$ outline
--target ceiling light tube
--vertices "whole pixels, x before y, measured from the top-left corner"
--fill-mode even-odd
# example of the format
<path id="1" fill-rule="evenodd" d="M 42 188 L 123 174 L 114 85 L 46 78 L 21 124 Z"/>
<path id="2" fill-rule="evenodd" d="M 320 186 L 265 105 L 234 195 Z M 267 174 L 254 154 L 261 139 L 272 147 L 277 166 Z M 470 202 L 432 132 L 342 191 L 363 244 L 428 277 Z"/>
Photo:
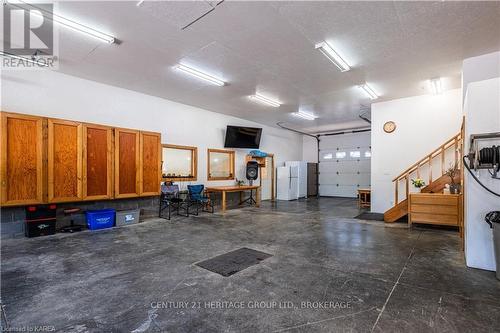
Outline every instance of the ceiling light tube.
<path id="1" fill-rule="evenodd" d="M 359 86 L 368 96 L 370 99 L 374 100 L 378 98 L 379 97 L 369 85 L 365 83 L 365 84 Z"/>
<path id="2" fill-rule="evenodd" d="M 438 76 L 438 78 L 434 78 L 430 80 L 430 82 L 433 94 L 436 95 L 441 94 L 442 92 L 442 85 L 441 80 Z"/>
<path id="3" fill-rule="evenodd" d="M 137 2 L 136 6 L 139 7 L 143 4 L 145 0 L 141 0 Z"/>
<path id="4" fill-rule="evenodd" d="M 278 102 L 263 96 L 259 94 L 255 94 L 250 96 L 249 97 L 254 100 L 271 106 L 274 107 L 280 107 L 281 103 Z"/>
<path id="5" fill-rule="evenodd" d="M 49 15 L 43 10 L 31 5 L 35 9 L 29 12 L 39 17 L 42 17 L 51 20 L 55 23 L 80 33 L 82 33 L 104 42 L 111 44 L 115 43 L 115 37 L 101 32 L 94 29 L 73 21 L 60 16 L 55 14 Z"/>
<path id="6" fill-rule="evenodd" d="M 316 50 L 317 49 L 325 55 L 341 72 L 345 72 L 350 70 L 350 67 L 344 59 L 326 42 L 322 42 L 315 45 Z"/>
<path id="7" fill-rule="evenodd" d="M 311 113 L 302 111 L 300 111 L 292 113 L 292 115 L 308 120 L 314 120 L 318 117 Z"/>
<path id="8" fill-rule="evenodd" d="M 38 66 L 49 67 L 48 63 L 44 61 L 33 59 L 27 58 L 20 56 L 0 51 L 0 55 L 11 58 L 30 63 Z"/>
<path id="9" fill-rule="evenodd" d="M 193 76 L 216 85 L 219 86 L 224 86 L 225 82 L 221 80 L 209 75 L 192 68 L 184 65 L 179 64 L 175 67 L 176 69 Z"/>

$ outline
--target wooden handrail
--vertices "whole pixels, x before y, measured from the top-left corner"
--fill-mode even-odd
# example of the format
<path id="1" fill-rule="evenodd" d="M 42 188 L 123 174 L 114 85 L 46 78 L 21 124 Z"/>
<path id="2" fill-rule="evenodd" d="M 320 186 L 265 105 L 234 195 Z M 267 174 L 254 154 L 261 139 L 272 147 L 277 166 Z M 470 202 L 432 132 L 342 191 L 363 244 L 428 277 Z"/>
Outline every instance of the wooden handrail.
<path id="1" fill-rule="evenodd" d="M 432 161 L 432 159 L 442 153 L 442 160 L 444 157 L 444 151 L 449 148 L 451 143 L 457 147 L 458 142 L 462 139 L 462 135 L 463 134 L 459 133 L 447 141 L 442 145 L 411 166 L 391 181 L 394 182 L 403 178 L 408 174 L 413 172 L 423 164 L 427 163 Z"/>
<path id="2" fill-rule="evenodd" d="M 463 140 L 463 129 L 462 131 L 447 141 L 446 142 L 406 170 L 391 181 L 395 183 L 395 205 L 399 204 L 399 187 L 401 180 L 405 180 L 405 194 L 407 199 L 409 195 L 409 189 L 410 175 L 415 172 L 417 172 L 417 177 L 420 178 L 420 167 L 428 163 L 429 165 L 429 186 L 433 181 L 433 172 L 432 163 L 434 158 L 441 155 L 441 177 L 445 172 L 445 157 L 447 149 L 454 147 L 455 151 L 454 155 L 455 163 L 460 163 L 460 158 L 458 150 L 462 148 Z"/>

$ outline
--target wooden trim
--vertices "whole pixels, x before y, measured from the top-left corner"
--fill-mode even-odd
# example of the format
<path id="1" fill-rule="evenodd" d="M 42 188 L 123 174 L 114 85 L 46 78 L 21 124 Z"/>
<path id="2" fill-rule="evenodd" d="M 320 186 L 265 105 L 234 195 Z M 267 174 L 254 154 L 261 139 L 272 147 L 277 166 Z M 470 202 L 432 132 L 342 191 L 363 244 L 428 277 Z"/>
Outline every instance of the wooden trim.
<path id="1" fill-rule="evenodd" d="M 442 176 L 445 172 L 445 157 L 446 151 L 444 147 L 442 147 L 441 150 L 441 174 Z"/>
<path id="2" fill-rule="evenodd" d="M 82 141 L 82 132 L 83 124 L 79 122 L 49 118 L 48 119 L 48 202 L 52 203 L 59 202 L 63 202 L 82 201 L 82 160 L 83 156 L 82 151 L 83 146 Z M 70 197 L 55 197 L 54 190 L 54 126 L 56 124 L 72 126 L 76 127 L 77 133 L 77 195 Z"/>
<path id="3" fill-rule="evenodd" d="M 83 200 L 98 200 L 113 199 L 113 133 L 113 128 L 108 126 L 99 125 L 84 123 L 83 126 L 83 168 L 82 166 L 83 174 Z M 87 161 L 88 154 L 87 147 L 87 129 L 101 129 L 107 131 L 107 192 L 105 195 L 99 195 L 87 196 L 87 182 L 88 178 Z"/>
<path id="4" fill-rule="evenodd" d="M 45 182 L 44 163 L 44 139 L 43 130 L 44 118 L 42 117 L 6 112 L 0 111 L 1 121 L 1 130 L 0 147 L 1 151 L 0 158 L 0 182 L 1 186 L 0 195 L 0 204 L 3 206 L 36 204 L 44 203 L 44 186 Z M 33 184 L 37 187 L 35 200 L 8 200 L 7 177 L 7 145 L 8 129 L 7 124 L 8 118 L 15 118 L 19 119 L 32 120 L 36 122 L 37 130 L 37 156 L 36 160 L 37 176 L 37 184 Z"/>
<path id="5" fill-rule="evenodd" d="M 275 201 L 276 197 L 276 192 L 275 187 L 276 189 L 275 171 L 275 163 L 274 154 L 268 154 L 269 157 L 271 157 L 271 177 L 272 183 L 271 200 L 274 201 Z"/>
<path id="6" fill-rule="evenodd" d="M 399 201 L 399 180 L 395 182 L 395 198 L 394 205 L 397 205 Z"/>
<path id="7" fill-rule="evenodd" d="M 274 163 L 274 154 L 268 153 L 267 152 L 267 156 L 265 158 L 266 160 L 269 156 L 271 159 L 271 165 L 270 169 L 271 177 L 271 199 L 269 200 L 274 201 L 275 199 L 275 182 Z M 258 165 L 259 169 L 259 182 L 261 189 L 262 187 L 262 170 L 261 172 L 262 167 L 268 167 L 267 166 L 267 161 L 264 166 L 260 164 Z M 249 161 L 246 158 L 247 162 Z"/>
<path id="8" fill-rule="evenodd" d="M 406 198 L 408 198 L 409 194 L 409 181 L 410 183 L 409 174 L 406 178 L 406 184 L 405 188 Z"/>
<path id="9" fill-rule="evenodd" d="M 177 149 L 186 150 L 191 150 L 191 173 L 193 177 L 165 177 L 161 176 L 163 181 L 175 181 L 179 182 L 186 181 L 197 181 L 198 158 L 198 148 L 193 146 L 186 146 L 170 144 L 161 144 L 162 148 Z M 162 149 L 160 155 L 163 160 L 163 149 Z M 160 168 L 160 172 L 162 172 L 162 168 Z"/>
<path id="10" fill-rule="evenodd" d="M 211 148 L 207 149 L 207 179 L 208 181 L 229 180 L 234 180 L 235 178 L 235 151 L 231 150 L 215 149 L 209 149 Z M 228 177 L 211 177 L 210 174 L 210 154 L 212 153 L 226 153 L 230 155 L 230 176 Z"/>

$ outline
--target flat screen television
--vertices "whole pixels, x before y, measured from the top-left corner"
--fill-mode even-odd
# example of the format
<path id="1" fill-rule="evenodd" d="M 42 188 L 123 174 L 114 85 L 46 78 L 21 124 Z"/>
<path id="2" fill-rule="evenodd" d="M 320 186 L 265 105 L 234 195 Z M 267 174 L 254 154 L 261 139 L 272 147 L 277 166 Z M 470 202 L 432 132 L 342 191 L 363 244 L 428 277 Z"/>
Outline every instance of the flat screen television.
<path id="1" fill-rule="evenodd" d="M 257 149 L 259 148 L 262 130 L 262 128 L 243 127 L 237 126 L 227 126 L 225 140 L 224 148 L 240 148 Z"/>

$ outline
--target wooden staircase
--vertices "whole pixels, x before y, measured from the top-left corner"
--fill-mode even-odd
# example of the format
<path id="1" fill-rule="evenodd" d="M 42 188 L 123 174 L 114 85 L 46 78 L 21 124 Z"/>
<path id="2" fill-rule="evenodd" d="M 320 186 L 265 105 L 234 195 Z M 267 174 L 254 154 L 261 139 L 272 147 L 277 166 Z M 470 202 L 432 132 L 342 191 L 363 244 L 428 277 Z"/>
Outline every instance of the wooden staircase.
<path id="1" fill-rule="evenodd" d="M 426 193 L 438 193 L 442 192 L 446 184 L 450 184 L 450 178 L 444 174 L 448 167 L 456 163 L 461 170 L 462 166 L 461 159 L 463 148 L 463 136 L 461 132 L 430 153 L 397 176 L 393 180 L 395 187 L 395 197 L 394 206 L 384 213 L 384 221 L 390 223 L 395 222 L 408 214 L 408 199 L 410 192 L 410 180 L 416 178 L 429 179 L 426 187 L 422 188 L 421 192 Z M 461 183 L 461 171 L 454 179 L 456 183 Z M 400 190 L 402 183 L 405 188 L 404 192 Z"/>

